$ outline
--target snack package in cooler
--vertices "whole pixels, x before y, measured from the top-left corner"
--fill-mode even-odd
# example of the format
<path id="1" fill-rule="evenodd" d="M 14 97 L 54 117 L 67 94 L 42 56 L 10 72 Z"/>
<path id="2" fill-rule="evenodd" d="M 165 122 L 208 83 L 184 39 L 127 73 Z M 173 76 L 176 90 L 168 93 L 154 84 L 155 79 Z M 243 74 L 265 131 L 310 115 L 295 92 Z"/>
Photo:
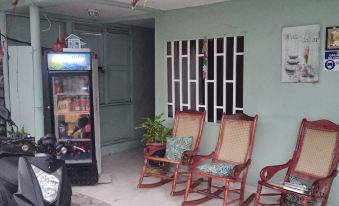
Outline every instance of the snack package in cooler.
<path id="1" fill-rule="evenodd" d="M 70 98 L 66 98 L 58 100 L 57 107 L 59 112 L 66 112 L 70 111 L 71 102 Z"/>

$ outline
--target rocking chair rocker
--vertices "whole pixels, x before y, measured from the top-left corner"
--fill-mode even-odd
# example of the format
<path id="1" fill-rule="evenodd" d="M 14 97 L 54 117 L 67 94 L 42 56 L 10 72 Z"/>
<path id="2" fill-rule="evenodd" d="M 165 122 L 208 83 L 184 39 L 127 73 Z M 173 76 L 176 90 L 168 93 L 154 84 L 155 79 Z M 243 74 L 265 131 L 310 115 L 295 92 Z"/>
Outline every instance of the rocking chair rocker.
<path id="1" fill-rule="evenodd" d="M 239 201 L 242 206 L 244 203 L 244 195 L 246 179 L 249 166 L 251 162 L 251 158 L 258 116 L 252 117 L 245 115 L 247 114 L 237 113 L 239 114 L 229 115 L 224 114 L 221 121 L 218 140 L 216 148 L 210 155 L 204 156 L 200 155 L 192 156 L 190 159 L 189 174 L 184 199 L 182 205 L 194 205 L 201 204 L 213 198 L 223 199 L 224 201 L 223 205 L 226 206 L 227 204 Z M 207 178 L 207 189 L 201 189 L 192 184 L 192 175 L 202 176 L 203 178 Z M 202 198 L 188 201 L 188 197 L 189 193 L 198 193 L 206 196 Z M 229 201 L 227 196 L 231 192 L 241 195 L 239 198 Z M 221 180 L 224 186 L 212 185 L 212 179 Z M 233 183 L 240 183 L 240 188 L 233 187 Z M 212 192 L 212 188 L 216 188 L 216 190 Z"/>
<path id="2" fill-rule="evenodd" d="M 179 172 L 180 166 L 186 164 L 186 160 L 189 156 L 197 154 L 199 147 L 206 115 L 205 111 L 201 112 L 191 110 L 187 111 L 176 111 L 173 129 L 172 134 L 173 139 L 181 137 L 192 137 L 192 150 L 185 151 L 182 155 L 182 157 L 186 157 L 178 160 L 174 159 L 170 159 L 165 157 L 154 157 L 151 155 L 160 150 L 165 148 L 146 147 L 144 151 L 144 164 L 141 171 L 139 183 L 137 188 L 150 188 L 160 186 L 167 183 L 172 181 L 172 186 L 171 195 L 180 195 L 184 194 L 185 190 L 176 191 L 176 187 L 179 182 L 178 181 L 180 175 L 185 175 L 185 172 Z M 162 166 L 159 168 L 154 168 L 159 170 L 157 173 L 153 172 L 154 167 L 149 164 L 149 161 L 156 161 L 160 162 Z M 161 180 L 154 183 L 143 183 L 145 177 L 158 178 Z M 167 167 L 169 164 L 176 165 L 173 173 L 169 172 Z M 181 183 L 185 183 L 185 181 Z"/>
<path id="3" fill-rule="evenodd" d="M 287 162 L 286 164 L 274 166 L 268 166 L 262 169 L 260 173 L 260 178 L 255 199 L 254 206 L 263 205 L 285 205 L 289 204 L 307 206 L 316 205 L 316 201 L 320 200 L 322 206 L 326 206 L 328 199 L 332 183 L 337 174 L 337 169 L 339 158 L 339 126 L 327 120 L 309 121 L 303 119 L 300 127 L 299 134 L 295 150 L 292 159 Z M 288 169 L 283 183 L 275 183 L 271 182 L 272 177 L 278 172 L 284 169 Z M 260 202 L 261 196 L 280 196 L 277 203 L 268 204 Z M 267 193 L 262 194 L 262 188 L 265 187 L 276 192 Z"/>

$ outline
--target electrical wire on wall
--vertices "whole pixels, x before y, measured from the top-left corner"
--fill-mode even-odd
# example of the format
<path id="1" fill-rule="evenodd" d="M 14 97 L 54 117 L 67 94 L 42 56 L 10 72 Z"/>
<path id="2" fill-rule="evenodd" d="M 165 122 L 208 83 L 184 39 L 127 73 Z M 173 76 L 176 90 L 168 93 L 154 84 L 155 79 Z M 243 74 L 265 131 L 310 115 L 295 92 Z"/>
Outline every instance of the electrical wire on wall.
<path id="1" fill-rule="evenodd" d="M 7 38 L 11 29 L 11 27 L 13 23 L 14 16 L 13 16 L 9 18 L 8 24 L 6 30 L 6 34 L 1 34 L 1 30 L 0 32 L 1 36 L 5 38 L 0 38 L 0 62 L 1 64 L 2 59 L 5 55 L 5 51 L 8 54 L 8 52 L 6 47 L 5 49 L 5 45 L 9 45 L 6 43 L 8 42 L 8 38 Z M 19 2 L 19 0 L 12 0 L 11 2 L 12 10 L 12 14 L 14 14 L 16 13 L 16 9 Z M 9 69 L 7 65 L 7 74 L 9 73 Z M 10 88 L 8 88 L 8 92 L 10 93 Z M 10 81 L 8 78 L 8 83 L 9 85 Z M 8 102 L 10 102 L 10 98 L 9 97 Z M 1 41 L 1 39 L 2 39 L 4 40 Z M 8 57 L 8 55 L 7 54 L 7 59 Z M 9 106 L 7 105 L 6 105 L 4 106 Z M 9 108 L 10 110 L 12 109 L 10 108 Z M 5 26 L 6 28 L 6 25 Z"/>
<path id="2" fill-rule="evenodd" d="M 7 42 L 10 41 L 23 44 L 30 45 L 32 44 L 29 42 L 24 41 L 8 37 L 8 36 L 1 33 L 0 34 L 3 38 L 4 36 L 4 38 Z"/>
<path id="3" fill-rule="evenodd" d="M 25 45 L 31 46 L 31 42 L 24 41 L 9 37 L 1 33 L 1 30 L 0 32 L 0 36 L 4 37 L 8 43 L 8 41 L 19 43 L 22 44 L 27 44 Z M 42 51 L 42 53 L 46 50 L 50 50 L 53 48 L 45 47 L 41 47 Z"/>
<path id="4" fill-rule="evenodd" d="M 9 22 L 6 30 L 6 34 L 4 35 L 0 35 L 4 37 L 3 41 L 0 41 L 0 62 L 1 62 L 6 50 L 5 45 L 7 38 L 8 35 L 11 29 L 11 25 L 12 27 L 14 17 L 12 16 L 13 17 L 9 18 Z M 12 4 L 11 2 L 12 8 L 12 14 L 15 14 L 17 5 L 19 1 L 20 0 L 12 0 Z"/>
<path id="5" fill-rule="evenodd" d="M 6 32 L 4 31 L 0 31 L 0 36 L 2 37 L 0 41 L 0 64 L 2 58 L 6 53 L 8 54 L 8 42 L 13 42 L 26 45 L 31 46 L 31 42 L 19 40 L 20 39 L 11 38 L 10 35 L 11 30 L 15 20 L 16 15 L 16 11 L 19 0 L 12 0 L 11 3 L 12 8 L 11 9 L 10 15 L 8 15 L 7 25 Z M 44 15 L 46 19 L 49 24 L 48 28 L 40 30 L 43 31 L 48 31 L 50 30 L 52 25 L 50 19 L 48 18 L 46 14 L 44 14 Z M 52 48 L 41 47 L 42 51 L 42 55 L 43 54 L 45 50 L 49 50 Z M 8 66 L 3 68 L 6 69 L 8 75 L 9 71 L 9 65 L 6 65 Z M 8 95 L 8 101 L 9 105 L 5 105 L 10 108 L 10 103 L 11 101 Z M 8 79 L 8 84 L 10 84 L 10 79 Z M 33 5 L 34 4 L 36 3 L 32 1 L 34 0 L 31 0 Z M 8 88 L 9 92 L 10 94 L 10 88 Z M 7 45 L 7 47 L 4 46 Z M 8 55 L 7 56 L 8 59 Z"/>
<path id="6" fill-rule="evenodd" d="M 42 32 L 45 32 L 50 31 L 52 24 L 50 20 L 46 14 L 43 14 L 49 24 L 48 28 L 46 29 L 41 29 Z"/>

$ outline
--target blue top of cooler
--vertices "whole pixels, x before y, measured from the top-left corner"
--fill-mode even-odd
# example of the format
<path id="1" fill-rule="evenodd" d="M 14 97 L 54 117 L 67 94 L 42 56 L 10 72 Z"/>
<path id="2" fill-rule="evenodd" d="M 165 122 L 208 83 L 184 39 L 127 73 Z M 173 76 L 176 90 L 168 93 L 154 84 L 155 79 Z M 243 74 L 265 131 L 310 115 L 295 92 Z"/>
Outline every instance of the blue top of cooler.
<path id="1" fill-rule="evenodd" d="M 87 70 L 91 70 L 91 54 L 88 52 L 61 52 L 59 53 L 48 53 L 48 70 L 53 71 L 72 71 Z"/>

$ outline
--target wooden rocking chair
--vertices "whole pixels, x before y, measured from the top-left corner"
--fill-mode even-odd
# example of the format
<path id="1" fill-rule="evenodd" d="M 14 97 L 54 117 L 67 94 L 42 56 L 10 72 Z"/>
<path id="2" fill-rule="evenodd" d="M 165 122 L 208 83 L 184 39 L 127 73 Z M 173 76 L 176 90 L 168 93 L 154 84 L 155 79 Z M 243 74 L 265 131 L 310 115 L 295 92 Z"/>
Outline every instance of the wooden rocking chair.
<path id="1" fill-rule="evenodd" d="M 160 186 L 173 180 L 172 186 L 171 195 L 177 195 L 184 194 L 185 190 L 176 191 L 176 186 L 178 182 L 179 176 L 185 174 L 185 172 L 178 172 L 181 165 L 185 164 L 186 161 L 182 160 L 175 160 L 169 159 L 165 157 L 156 157 L 152 156 L 155 152 L 161 150 L 165 149 L 165 145 L 163 148 L 159 148 L 151 146 L 145 148 L 144 153 L 144 163 L 143 167 L 141 171 L 139 183 L 137 188 L 150 188 Z M 183 156 L 188 157 L 186 156 L 194 155 L 198 152 L 204 124 L 206 112 L 200 112 L 191 110 L 187 111 L 181 111 L 177 110 L 175 116 L 174 123 L 172 133 L 172 138 L 181 137 L 192 137 L 192 149 L 184 152 Z M 155 168 L 149 165 L 149 161 L 157 161 L 161 163 L 162 167 L 158 168 L 158 172 L 150 172 Z M 153 183 L 143 183 L 145 177 L 160 178 L 160 181 Z M 168 172 L 168 164 L 176 165 L 173 173 Z M 185 181 L 181 183 L 185 183 Z"/>
<path id="2" fill-rule="evenodd" d="M 327 120 L 311 121 L 303 119 L 300 127 L 298 139 L 292 159 L 287 162 L 286 164 L 274 166 L 269 166 L 262 169 L 260 173 L 260 180 L 259 181 L 254 205 L 300 205 L 304 206 L 311 205 L 316 205 L 316 201 L 320 200 L 322 206 L 326 206 L 328 199 L 332 183 L 337 174 L 337 168 L 339 157 L 339 152 L 338 148 L 339 144 L 339 126 Z M 275 183 L 271 182 L 272 177 L 278 172 L 287 168 L 287 172 L 283 183 Z M 280 197 L 277 203 L 268 204 L 259 202 L 262 196 L 276 196 Z M 262 190 L 263 186 L 277 192 L 267 192 L 262 194 Z"/>
<path id="3" fill-rule="evenodd" d="M 251 162 L 251 158 L 258 116 L 252 117 L 245 115 L 247 114 L 237 113 L 239 114 L 229 115 L 224 114 L 221 121 L 218 140 L 215 150 L 210 155 L 204 156 L 200 155 L 192 156 L 190 160 L 189 174 L 184 199 L 182 205 L 194 205 L 201 204 L 213 198 L 223 199 L 224 201 L 223 206 L 238 201 L 243 205 L 246 179 L 249 166 Z M 193 174 L 199 177 L 207 178 L 207 189 L 201 189 L 193 184 L 192 178 Z M 198 193 L 204 195 L 204 198 L 189 201 L 188 198 L 189 193 Z M 229 201 L 227 196 L 231 192 L 241 195 L 239 198 Z M 212 185 L 212 181 L 213 179 L 222 181 L 223 186 Z M 234 187 L 234 183 L 240 183 L 240 187 Z"/>

